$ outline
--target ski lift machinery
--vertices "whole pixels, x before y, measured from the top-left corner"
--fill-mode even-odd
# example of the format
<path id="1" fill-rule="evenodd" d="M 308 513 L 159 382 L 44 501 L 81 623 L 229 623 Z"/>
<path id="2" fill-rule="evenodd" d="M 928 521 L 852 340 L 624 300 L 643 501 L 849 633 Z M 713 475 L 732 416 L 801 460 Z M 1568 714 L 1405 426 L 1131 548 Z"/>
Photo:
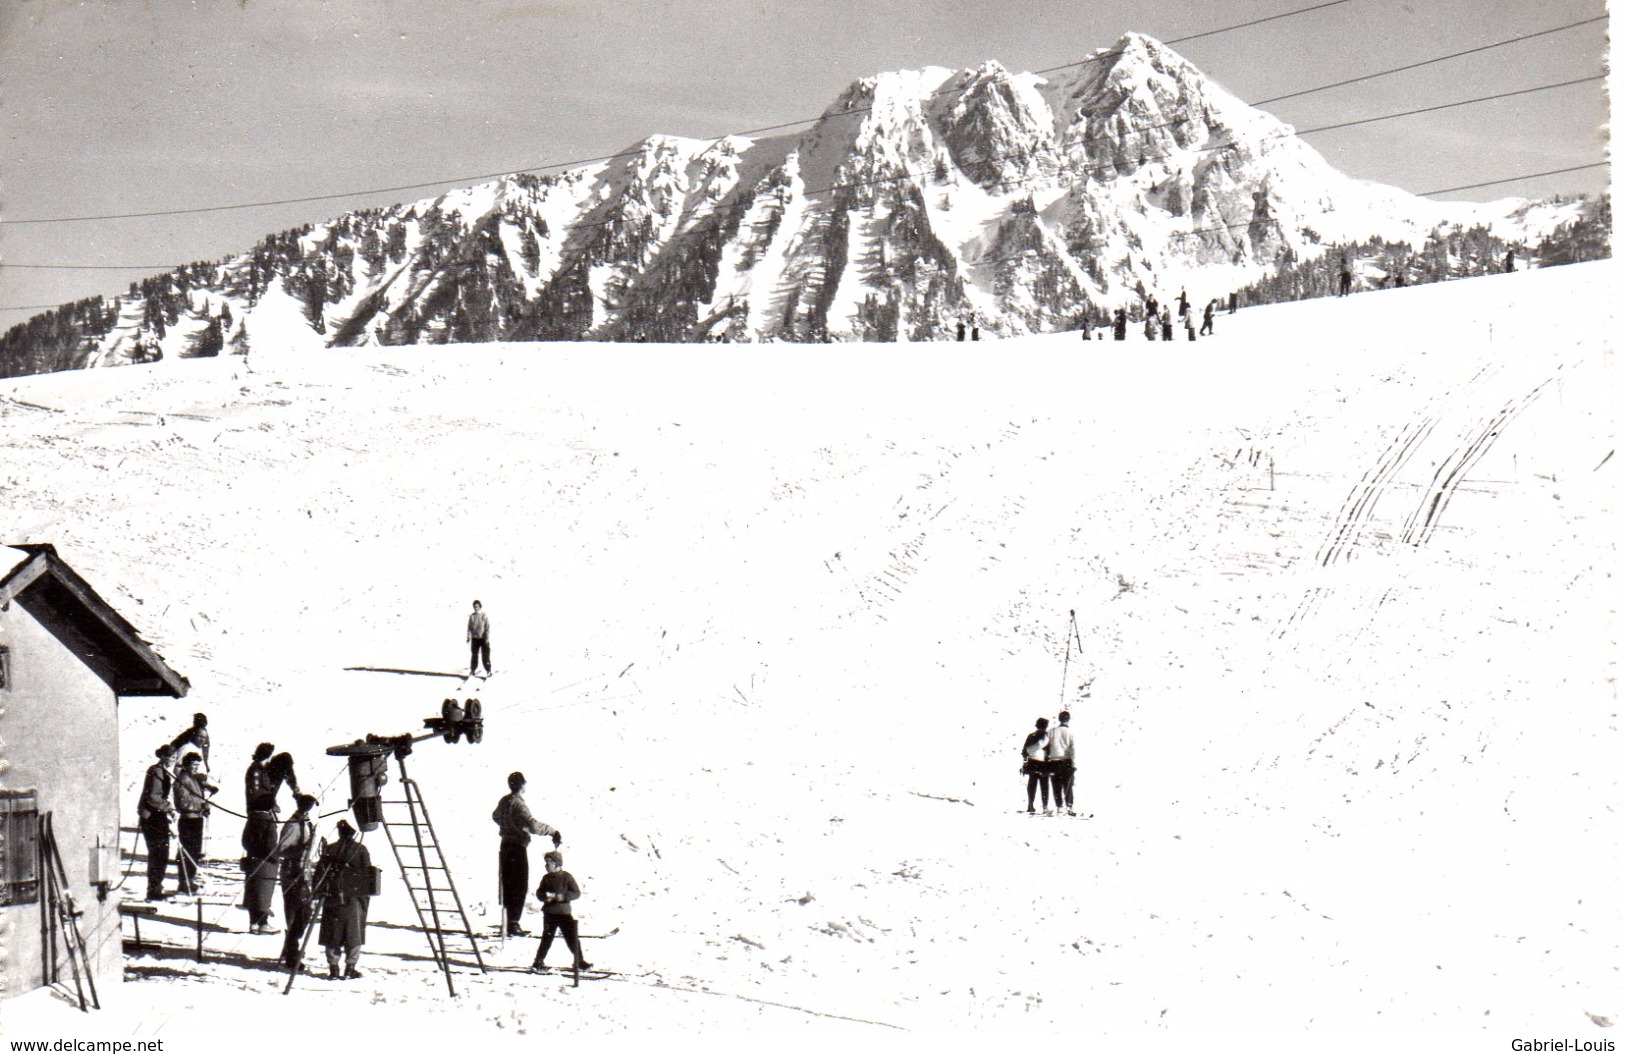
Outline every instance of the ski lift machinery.
<path id="1" fill-rule="evenodd" d="M 424 719 L 424 733 L 387 736 L 369 734 L 350 743 L 327 748 L 326 755 L 346 757 L 351 789 L 349 806 L 361 831 L 368 832 L 383 828 L 437 966 L 443 971 L 450 993 L 455 996 L 449 940 L 466 939 L 475 967 L 485 973 L 483 960 L 417 783 L 408 774 L 405 761 L 415 744 L 439 737 L 448 743 L 481 743 L 484 731 L 481 701 L 445 699 L 439 716 Z M 399 793 L 385 798 L 391 756 L 399 767 Z"/>

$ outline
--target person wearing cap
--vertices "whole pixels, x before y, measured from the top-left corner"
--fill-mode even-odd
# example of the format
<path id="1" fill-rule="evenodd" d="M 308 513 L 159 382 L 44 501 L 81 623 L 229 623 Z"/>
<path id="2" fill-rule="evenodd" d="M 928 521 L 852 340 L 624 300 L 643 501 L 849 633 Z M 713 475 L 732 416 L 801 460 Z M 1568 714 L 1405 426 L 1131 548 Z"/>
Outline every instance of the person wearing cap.
<path id="1" fill-rule="evenodd" d="M 579 937 L 577 921 L 573 915 L 572 902 L 582 895 L 578 885 L 571 874 L 563 869 L 563 854 L 556 849 L 544 854 L 545 874 L 535 892 L 544 905 L 544 930 L 532 967 L 533 972 L 547 973 L 545 959 L 557 933 L 562 933 L 566 943 L 573 956 L 573 966 L 579 970 L 590 969 L 592 964 L 584 959 Z"/>
<path id="2" fill-rule="evenodd" d="M 245 790 L 246 820 L 241 838 L 244 855 L 240 861 L 245 875 L 244 908 L 249 912 L 249 932 L 256 934 L 275 932 L 270 925 L 277 877 L 276 850 L 278 831 L 278 812 L 276 796 L 281 783 L 273 761 L 274 744 L 264 741 L 256 747 L 244 776 Z"/>
<path id="3" fill-rule="evenodd" d="M 528 889 L 528 847 L 532 834 L 551 837 L 555 848 L 561 844 L 562 836 L 558 830 L 535 819 L 526 804 L 523 793 L 526 782 L 523 773 L 515 771 L 508 776 L 509 793 L 501 798 L 491 816 L 499 828 L 499 884 L 506 923 L 505 936 L 523 936 L 528 934 L 520 925 Z"/>
<path id="4" fill-rule="evenodd" d="M 488 615 L 483 612 L 481 601 L 477 599 L 472 602 L 472 610 L 467 623 L 467 640 L 470 646 L 470 677 L 475 674 L 482 660 L 488 677 L 492 673 L 489 637 L 490 633 L 490 620 Z"/>
<path id="5" fill-rule="evenodd" d="M 319 939 L 324 948 L 332 979 L 354 979 L 363 976 L 357 966 L 364 945 L 369 901 L 373 890 L 374 872 L 367 848 L 355 838 L 356 831 L 346 818 L 337 823 L 338 841 L 324 848 L 315 876 L 316 887 L 323 897 Z"/>
<path id="6" fill-rule="evenodd" d="M 197 894 L 197 871 L 203 855 L 204 825 L 209 812 L 209 797 L 220 789 L 207 780 L 202 771 L 203 756 L 197 751 L 189 751 L 184 756 L 180 772 L 175 777 L 173 788 L 174 801 L 178 815 L 177 823 L 180 851 L 177 861 L 179 876 L 178 894 L 186 895 Z"/>
<path id="7" fill-rule="evenodd" d="M 317 801 L 313 795 L 302 793 L 295 797 L 296 811 L 282 826 L 278 842 L 278 850 L 286 926 L 281 961 L 284 967 L 293 970 L 301 966 L 301 945 L 310 920 L 312 905 L 313 851 L 315 847 L 315 825 L 310 814 Z"/>
<path id="8" fill-rule="evenodd" d="M 175 812 L 171 799 L 173 783 L 172 763 L 173 751 L 167 743 L 155 749 L 156 762 L 147 769 L 138 806 L 138 817 L 148 856 L 146 900 L 164 900 L 163 883 L 167 872 L 171 834 L 170 818 Z"/>
<path id="9" fill-rule="evenodd" d="M 1028 777 L 1027 788 L 1027 813 L 1034 813 L 1035 794 L 1041 789 L 1045 814 L 1050 812 L 1050 798 L 1049 769 L 1047 759 L 1047 747 L 1049 740 L 1048 719 L 1040 716 L 1035 722 L 1035 730 L 1027 735 L 1022 746 L 1023 763 L 1020 771 Z"/>

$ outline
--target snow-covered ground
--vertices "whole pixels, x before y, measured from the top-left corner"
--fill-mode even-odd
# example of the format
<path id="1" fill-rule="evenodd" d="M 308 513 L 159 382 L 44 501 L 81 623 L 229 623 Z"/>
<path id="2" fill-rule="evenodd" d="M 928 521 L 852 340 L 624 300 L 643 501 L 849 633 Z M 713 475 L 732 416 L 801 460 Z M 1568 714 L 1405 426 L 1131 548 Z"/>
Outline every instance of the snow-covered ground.
<path id="1" fill-rule="evenodd" d="M 449 999 L 395 872 L 375 903 L 363 981 L 302 980 L 287 998 L 271 965 L 282 938 L 249 935 L 224 863 L 216 869 L 205 967 L 191 961 L 187 909 L 169 905 L 142 934 L 169 947 L 127 958 L 128 978 L 93 1027 L 129 1037 L 217 1037 L 233 1021 L 426 1039 L 679 1028 L 692 1031 L 1150 1033 L 1481 1033 L 1500 1050 L 1514 1037 L 1607 1037 L 1588 1015 L 1625 1019 L 1620 970 L 1619 731 L 1612 659 L 1616 552 L 1611 263 L 1585 265 L 1221 314 L 1214 339 L 1081 343 L 1074 334 L 977 345 L 804 347 L 497 345 L 269 354 L 23 378 L 0 385 L 0 541 L 51 541 L 194 685 L 188 699 L 122 703 L 124 800 L 131 803 L 152 747 L 208 711 L 223 805 L 241 809 L 240 772 L 261 739 L 293 752 L 327 809 L 343 807 L 348 784 L 327 745 L 418 728 L 457 681 L 346 668 L 460 669 L 468 603 L 480 597 L 495 624 L 484 744 L 425 743 L 411 756 L 467 902 L 484 930 L 495 926 L 495 805 L 509 770 L 524 769 L 537 816 L 561 828 L 587 934 L 590 957 L 624 976 L 594 983 L 465 970 Z M 1016 749 L 1027 729 L 1066 703 L 1079 736 L 1081 817 L 1027 817 Z M 59 998 L 8 1002 L 6 1031 L 92 1027 Z M 208 847 L 220 862 L 238 857 L 238 821 L 217 814 Z M 487 953 L 504 968 L 529 963 L 529 939 Z"/>

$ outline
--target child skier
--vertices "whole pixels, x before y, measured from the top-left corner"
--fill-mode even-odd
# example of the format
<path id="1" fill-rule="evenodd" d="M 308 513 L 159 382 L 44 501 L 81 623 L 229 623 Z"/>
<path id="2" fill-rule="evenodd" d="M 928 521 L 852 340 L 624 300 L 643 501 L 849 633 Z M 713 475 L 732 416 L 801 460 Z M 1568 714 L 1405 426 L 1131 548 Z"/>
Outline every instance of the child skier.
<path id="1" fill-rule="evenodd" d="M 556 931 L 562 931 L 566 943 L 573 955 L 575 969 L 589 969 L 593 965 L 584 959 L 580 944 L 577 923 L 570 903 L 580 896 L 580 890 L 573 876 L 563 869 L 563 854 L 556 849 L 543 854 L 547 872 L 536 889 L 536 896 L 543 901 L 544 926 L 539 948 L 532 966 L 534 972 L 547 973 L 545 961 Z"/>

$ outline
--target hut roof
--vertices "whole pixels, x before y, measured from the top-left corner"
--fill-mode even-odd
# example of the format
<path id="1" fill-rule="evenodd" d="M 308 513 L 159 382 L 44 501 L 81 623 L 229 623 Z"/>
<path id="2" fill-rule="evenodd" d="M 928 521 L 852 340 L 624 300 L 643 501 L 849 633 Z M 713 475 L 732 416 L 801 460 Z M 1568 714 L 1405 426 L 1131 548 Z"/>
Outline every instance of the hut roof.
<path id="1" fill-rule="evenodd" d="M 0 606 L 16 601 L 121 696 L 184 696 L 190 688 L 188 680 L 172 669 L 106 601 L 47 544 L 23 544 L 9 547 L 28 555 L 0 577 Z"/>

